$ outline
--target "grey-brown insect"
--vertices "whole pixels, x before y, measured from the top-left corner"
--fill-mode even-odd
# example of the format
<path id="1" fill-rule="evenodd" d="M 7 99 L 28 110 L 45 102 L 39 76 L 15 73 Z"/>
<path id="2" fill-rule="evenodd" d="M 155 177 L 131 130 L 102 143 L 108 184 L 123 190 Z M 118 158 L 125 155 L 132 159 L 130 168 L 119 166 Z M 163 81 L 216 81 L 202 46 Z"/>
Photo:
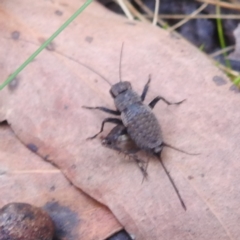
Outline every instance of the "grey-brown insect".
<path id="1" fill-rule="evenodd" d="M 126 155 L 134 160 L 138 165 L 143 175 L 143 181 L 147 176 L 147 171 L 148 161 L 146 162 L 139 158 L 137 154 L 137 152 L 141 150 L 136 145 L 127 133 L 126 128 L 122 125 L 116 125 L 104 139 L 103 137 L 102 143 L 104 146 L 117 151 Z M 159 154 L 158 158 L 175 191 L 181 203 L 182 207 L 186 210 L 186 207 L 176 186 L 174 182 L 162 161 L 161 157 Z M 178 150 L 180 149 L 175 149 Z"/>
<path id="2" fill-rule="evenodd" d="M 103 120 L 100 131 L 96 134 L 88 139 L 93 139 L 99 135 L 103 131 L 105 123 L 113 123 L 117 125 L 106 138 L 103 143 L 104 145 L 128 155 L 133 158 L 138 162 L 140 162 L 135 152 L 142 150 L 159 158 L 161 163 L 161 152 L 164 146 L 172 148 L 179 151 L 184 152 L 164 142 L 162 136 L 160 125 L 152 110 L 157 103 L 161 100 L 169 105 L 182 103 L 185 100 L 176 103 L 170 102 L 160 96 L 155 97 L 147 106 L 144 102 L 148 90 L 151 79 L 150 75 L 148 81 L 144 87 L 141 96 L 133 90 L 130 82 L 121 80 L 121 69 L 120 72 L 120 82 L 117 83 L 111 86 L 110 93 L 114 100 L 116 110 L 112 110 L 102 106 L 92 107 L 83 106 L 83 108 L 92 109 L 97 109 L 113 115 L 120 116 L 120 118 L 107 118 Z M 129 137 L 132 143 L 132 146 L 125 149 L 119 146 L 116 141 L 121 144 L 121 138 L 124 138 Z M 177 194 L 184 209 L 186 209 L 185 205 L 174 183 L 163 164 L 163 167 L 167 174 Z M 121 68 L 121 61 L 123 48 L 122 44 L 120 59 L 120 70 Z M 142 172 L 146 175 L 146 169 L 141 168 Z"/>

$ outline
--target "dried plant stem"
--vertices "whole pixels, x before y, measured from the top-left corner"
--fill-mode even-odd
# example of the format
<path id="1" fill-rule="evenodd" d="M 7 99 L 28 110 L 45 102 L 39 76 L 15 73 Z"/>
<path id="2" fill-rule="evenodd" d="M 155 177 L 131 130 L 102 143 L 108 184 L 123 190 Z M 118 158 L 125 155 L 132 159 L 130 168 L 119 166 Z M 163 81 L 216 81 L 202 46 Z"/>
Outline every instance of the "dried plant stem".
<path id="1" fill-rule="evenodd" d="M 173 31 L 176 30 L 176 29 L 184 24 L 192 18 L 192 16 L 195 16 L 205 8 L 208 6 L 208 3 L 205 3 L 203 4 L 197 9 L 189 15 L 184 19 L 179 22 L 169 29 L 169 31 Z"/>
<path id="2" fill-rule="evenodd" d="M 215 19 L 220 17 L 222 19 L 240 19 L 240 15 L 234 14 L 228 14 L 230 15 L 224 14 L 219 15 L 215 14 L 197 14 L 199 15 L 191 16 L 191 19 Z M 159 14 L 158 17 L 164 19 L 182 19 L 187 17 L 190 15 L 182 14 Z"/>
<path id="3" fill-rule="evenodd" d="M 126 5 L 124 0 L 116 0 L 116 1 L 123 11 L 129 20 L 134 20 L 134 17 L 133 16 Z"/>
<path id="4" fill-rule="evenodd" d="M 157 24 L 158 20 L 158 15 L 160 7 L 160 0 L 155 0 L 155 7 L 153 20 L 152 24 L 155 25 Z"/>
<path id="5" fill-rule="evenodd" d="M 221 1 L 215 0 L 197 0 L 195 1 L 202 2 L 215 5 L 226 8 L 230 9 L 239 10 L 240 10 L 240 4 L 235 4 Z"/>
<path id="6" fill-rule="evenodd" d="M 224 53 L 226 53 L 230 51 L 235 49 L 235 46 L 228 46 L 230 47 L 226 47 L 220 50 L 215 52 L 215 53 L 210 54 L 209 56 L 213 58 L 218 56 Z"/>
<path id="7" fill-rule="evenodd" d="M 218 68 L 222 70 L 226 73 L 231 75 L 235 77 L 238 77 L 239 76 L 239 72 L 233 70 L 215 61 L 215 63 L 216 63 Z"/>
<path id="8" fill-rule="evenodd" d="M 125 3 L 131 13 L 137 18 L 143 22 L 145 22 L 150 23 L 150 21 L 142 14 L 127 0 L 125 0 Z"/>
<path id="9" fill-rule="evenodd" d="M 140 0 L 134 0 L 134 1 L 144 12 L 148 14 L 149 17 L 153 18 L 154 16 L 154 15 L 153 11 L 149 8 Z M 166 22 L 162 21 L 159 17 L 158 15 L 158 19 L 157 21 L 160 26 L 166 26 Z"/>

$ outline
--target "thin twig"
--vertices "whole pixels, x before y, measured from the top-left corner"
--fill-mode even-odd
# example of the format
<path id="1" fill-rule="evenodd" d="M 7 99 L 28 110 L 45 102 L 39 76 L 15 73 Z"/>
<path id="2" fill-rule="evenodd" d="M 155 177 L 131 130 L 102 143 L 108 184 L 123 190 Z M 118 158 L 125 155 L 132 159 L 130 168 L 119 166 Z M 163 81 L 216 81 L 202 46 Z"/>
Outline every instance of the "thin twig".
<path id="1" fill-rule="evenodd" d="M 123 11 L 129 20 L 134 20 L 134 17 L 133 16 L 127 7 L 124 1 L 125 0 L 116 0 L 116 1 Z"/>
<path id="2" fill-rule="evenodd" d="M 207 4 L 209 3 L 205 3 L 203 4 L 197 9 L 184 19 L 179 22 L 170 28 L 169 31 L 173 31 L 176 30 L 176 29 L 184 24 L 192 18 L 192 16 L 194 16 L 198 14 L 200 12 L 209 5 Z"/>
<path id="3" fill-rule="evenodd" d="M 135 3 L 145 12 L 152 18 L 154 17 L 154 15 L 153 11 L 149 8 L 140 0 L 134 0 Z M 165 26 L 166 24 L 166 22 L 162 21 L 158 16 L 158 24 L 161 26 Z"/>
<path id="4" fill-rule="evenodd" d="M 212 18 L 216 19 L 220 17 L 223 19 L 240 19 L 240 16 L 232 14 L 230 15 L 220 15 L 220 16 L 216 14 L 205 15 L 197 14 L 200 12 L 209 4 L 214 4 L 234 9 L 239 9 L 240 11 L 240 5 L 232 4 L 225 4 L 225 2 L 219 2 L 212 0 L 195 0 L 201 2 L 205 2 L 199 8 L 190 15 L 177 15 L 161 14 L 157 16 L 157 21 L 161 26 L 165 26 L 167 25 L 165 21 L 161 20 L 161 18 L 169 18 L 169 20 L 172 16 L 174 20 L 175 19 L 185 18 L 184 20 L 177 23 L 182 25 L 190 19 L 195 18 L 193 19 L 200 18 Z M 152 10 L 147 7 L 141 0 L 134 0 L 134 1 L 148 16 L 146 17 L 142 14 L 140 13 L 126 0 L 126 4 L 125 4 L 134 16 L 145 22 L 150 22 L 147 17 L 152 18 L 154 18 L 154 14 Z M 207 57 L 224 72 L 231 75 L 235 77 L 239 77 L 239 72 L 230 69 L 216 61 L 213 58 L 223 53 L 231 50 L 235 47 L 231 46 L 223 49 L 213 54 L 209 55 L 206 54 Z M 176 29 L 176 25 L 169 29 L 172 31 Z M 176 32 L 173 33 L 176 34 L 183 38 L 181 35 Z"/>
<path id="5" fill-rule="evenodd" d="M 239 72 L 233 70 L 215 61 L 215 63 L 216 63 L 218 68 L 231 75 L 237 77 L 239 76 Z"/>
<path id="6" fill-rule="evenodd" d="M 215 14 L 197 14 L 199 15 L 192 16 L 191 19 L 215 19 L 220 17 L 222 19 L 240 19 L 240 15 L 238 14 L 228 14 L 230 15 L 224 14 L 219 15 Z M 190 15 L 182 14 L 159 14 L 158 17 L 164 19 L 182 19 L 187 17 Z M 149 17 L 151 17 L 150 15 Z"/>
<path id="7" fill-rule="evenodd" d="M 217 61 L 211 57 L 212 56 L 208 54 L 203 52 L 204 55 L 211 61 L 212 61 L 213 65 L 216 65 L 219 69 L 228 74 L 235 77 L 239 77 L 239 72 L 233 70 L 229 68 Z"/>
<path id="8" fill-rule="evenodd" d="M 240 4 L 234 4 L 221 1 L 211 0 L 197 0 L 195 1 L 202 2 L 215 5 L 219 5 L 221 7 L 230 9 L 239 10 L 240 10 Z"/>
<path id="9" fill-rule="evenodd" d="M 152 23 L 155 27 L 158 21 L 158 15 L 160 7 L 160 0 L 155 0 L 155 7 L 153 21 Z"/>
<path id="10" fill-rule="evenodd" d="M 230 51 L 235 49 L 235 46 L 230 46 L 225 48 L 215 52 L 211 54 L 208 55 L 213 58 L 218 56 L 224 53 L 226 53 Z"/>
<path id="11" fill-rule="evenodd" d="M 149 22 L 147 23 L 151 22 L 145 17 L 144 16 L 144 15 L 139 12 L 128 0 L 125 0 L 125 3 L 131 13 L 136 17 L 143 22 Z"/>
<path id="12" fill-rule="evenodd" d="M 138 4 L 139 7 L 151 17 L 155 16 L 154 15 L 154 14 L 151 9 L 146 6 L 141 0 L 134 0 L 134 2 Z M 178 37 L 185 40 L 190 44 L 193 46 L 194 46 L 194 44 L 187 40 L 180 34 L 176 31 L 174 31 L 170 33 L 173 34 Z M 158 17 L 158 24 L 163 27 L 166 27 L 167 25 L 167 23 L 159 18 L 159 15 Z M 169 28 L 166 28 L 167 32 Z"/>

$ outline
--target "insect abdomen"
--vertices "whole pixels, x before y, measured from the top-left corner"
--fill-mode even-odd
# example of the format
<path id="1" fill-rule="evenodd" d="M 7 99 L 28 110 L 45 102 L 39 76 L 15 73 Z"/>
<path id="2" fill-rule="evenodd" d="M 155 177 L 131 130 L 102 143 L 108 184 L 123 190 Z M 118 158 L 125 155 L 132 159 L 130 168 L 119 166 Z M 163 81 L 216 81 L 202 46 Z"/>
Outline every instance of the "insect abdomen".
<path id="1" fill-rule="evenodd" d="M 121 117 L 129 135 L 139 148 L 147 150 L 151 150 L 161 145 L 162 143 L 162 136 L 160 126 L 157 119 L 156 118 L 149 107 L 140 103 L 129 105 L 122 113 Z"/>

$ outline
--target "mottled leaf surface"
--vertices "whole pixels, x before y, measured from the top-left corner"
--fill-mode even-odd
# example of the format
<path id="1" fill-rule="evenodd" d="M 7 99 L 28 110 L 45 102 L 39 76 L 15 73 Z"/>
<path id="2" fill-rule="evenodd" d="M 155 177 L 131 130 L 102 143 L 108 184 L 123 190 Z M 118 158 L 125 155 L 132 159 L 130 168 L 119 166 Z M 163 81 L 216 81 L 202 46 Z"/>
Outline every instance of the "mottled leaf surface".
<path id="1" fill-rule="evenodd" d="M 46 50 L 16 78 L 15 85 L 5 88 L 0 94 L 0 119 L 8 121 L 16 135 L 25 145 L 32 144 L 37 147 L 36 153 L 57 165 L 73 184 L 109 208 L 128 233 L 140 240 L 208 239 L 215 240 L 238 239 L 240 234 L 239 222 L 240 218 L 240 181 L 239 168 L 240 114 L 238 104 L 240 95 L 230 90 L 230 84 L 224 75 L 200 52 L 186 42 L 159 28 L 137 22 L 132 22 L 108 12 L 96 4 L 93 4 L 55 40 L 50 49 Z M 94 135 L 99 130 L 102 120 L 109 115 L 96 111 L 91 111 L 81 108 L 82 105 L 114 107 L 109 91 L 110 85 L 95 72 L 97 71 L 112 83 L 118 82 L 118 69 L 120 50 L 123 40 L 125 44 L 122 65 L 122 78 L 131 82 L 135 90 L 140 94 L 149 74 L 153 76 L 146 102 L 150 102 L 155 96 L 161 95 L 170 101 L 187 100 L 179 106 L 170 106 L 160 103 L 153 109 L 162 126 L 164 141 L 190 152 L 201 153 L 196 156 L 185 155 L 170 149 L 164 149 L 162 158 L 177 185 L 187 207 L 187 211 L 183 210 L 167 177 L 157 159 L 151 159 L 148 167 L 149 179 L 142 183 L 142 175 L 135 163 L 130 161 L 117 153 L 102 146 L 100 138 L 86 142 L 87 137 Z M 2 1 L 1 6 L 1 47 L 0 69 L 3 80 L 36 49 L 40 42 L 56 30 L 67 17 L 74 12 L 80 2 L 72 0 L 65 3 L 58 1 L 29 2 L 30 1 Z M 102 136 L 107 134 L 113 125 L 108 124 Z M 216 84 L 216 78 L 221 79 L 227 84 Z M 15 39 L 12 34 L 19 31 L 19 37 Z M 61 10 L 62 16 L 55 13 Z M 82 64 L 94 69 L 94 72 Z"/>
<path id="2" fill-rule="evenodd" d="M 0 183 L 1 189 L 0 208 L 11 202 L 19 202 L 28 203 L 42 208 L 47 211 L 55 223 L 56 229 L 56 236 L 58 240 L 70 240 L 83 239 L 87 240 L 91 239 L 98 240 L 104 239 L 116 231 L 121 227 L 111 214 L 106 208 L 87 196 L 71 184 L 64 176 L 60 170 L 45 161 L 30 150 L 33 150 L 35 145 L 28 145 L 28 149 L 18 140 L 10 128 L 6 125 L 0 125 Z"/>

